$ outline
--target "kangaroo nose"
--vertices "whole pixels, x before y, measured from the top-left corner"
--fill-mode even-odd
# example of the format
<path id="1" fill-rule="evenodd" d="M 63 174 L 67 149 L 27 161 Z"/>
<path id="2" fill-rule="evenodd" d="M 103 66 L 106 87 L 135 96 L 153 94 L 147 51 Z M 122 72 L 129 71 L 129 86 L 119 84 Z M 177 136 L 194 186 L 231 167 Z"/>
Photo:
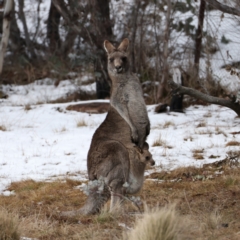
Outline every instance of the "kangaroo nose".
<path id="1" fill-rule="evenodd" d="M 115 67 L 117 71 L 117 72 L 121 72 L 122 70 L 122 66 L 120 65 L 116 66 Z"/>
<path id="2" fill-rule="evenodd" d="M 155 164 L 155 162 L 152 158 L 151 165 L 152 166 L 156 165 Z"/>

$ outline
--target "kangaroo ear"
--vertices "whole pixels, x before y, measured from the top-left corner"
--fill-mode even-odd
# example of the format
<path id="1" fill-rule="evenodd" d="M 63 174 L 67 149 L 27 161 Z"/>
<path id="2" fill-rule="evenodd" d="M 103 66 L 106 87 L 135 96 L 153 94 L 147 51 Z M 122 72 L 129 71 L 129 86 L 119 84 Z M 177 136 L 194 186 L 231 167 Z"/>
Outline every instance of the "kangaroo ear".
<path id="1" fill-rule="evenodd" d="M 123 40 L 120 45 L 119 44 L 118 50 L 125 52 L 127 52 L 129 45 L 129 40 L 126 38 L 124 39 Z"/>
<path id="2" fill-rule="evenodd" d="M 113 51 L 117 49 L 107 40 L 105 40 L 104 43 L 104 47 L 107 53 L 109 54 L 113 52 Z"/>
<path id="3" fill-rule="evenodd" d="M 144 150 L 148 150 L 149 148 L 149 146 L 147 142 L 144 142 L 143 148 Z"/>

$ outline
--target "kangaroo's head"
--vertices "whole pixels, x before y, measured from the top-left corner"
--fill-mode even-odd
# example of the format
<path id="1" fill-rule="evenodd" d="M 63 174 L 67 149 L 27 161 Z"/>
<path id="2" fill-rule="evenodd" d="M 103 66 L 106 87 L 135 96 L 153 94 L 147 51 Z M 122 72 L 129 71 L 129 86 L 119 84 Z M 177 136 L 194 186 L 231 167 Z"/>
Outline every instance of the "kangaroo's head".
<path id="1" fill-rule="evenodd" d="M 107 53 L 108 57 L 108 71 L 110 75 L 113 75 L 122 74 L 128 71 L 129 69 L 128 52 L 127 52 L 129 45 L 129 41 L 126 37 L 120 44 L 116 49 L 108 40 L 105 40 L 104 43 L 104 47 Z"/>
<path id="2" fill-rule="evenodd" d="M 155 161 L 153 160 L 152 155 L 149 151 L 149 147 L 148 143 L 145 142 L 143 147 L 142 149 L 142 153 L 140 153 L 140 158 L 141 162 L 146 163 L 144 164 L 148 164 L 152 166 L 155 165 Z"/>

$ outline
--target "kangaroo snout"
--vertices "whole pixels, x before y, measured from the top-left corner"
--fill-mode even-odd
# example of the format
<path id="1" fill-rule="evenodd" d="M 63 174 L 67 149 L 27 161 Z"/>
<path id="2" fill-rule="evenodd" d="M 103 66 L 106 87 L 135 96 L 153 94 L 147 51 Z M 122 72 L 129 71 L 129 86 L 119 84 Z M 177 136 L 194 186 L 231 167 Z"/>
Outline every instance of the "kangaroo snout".
<path id="1" fill-rule="evenodd" d="M 116 67 L 115 65 L 115 69 L 117 73 L 121 73 L 123 69 L 121 65 L 117 65 Z"/>
<path id="2" fill-rule="evenodd" d="M 153 159 L 150 161 L 150 165 L 153 166 L 155 165 L 155 161 Z"/>
<path id="3" fill-rule="evenodd" d="M 147 156 L 146 155 L 146 160 L 145 160 L 147 164 L 151 165 L 149 166 L 154 166 L 155 165 L 155 161 L 153 160 L 151 155 Z"/>

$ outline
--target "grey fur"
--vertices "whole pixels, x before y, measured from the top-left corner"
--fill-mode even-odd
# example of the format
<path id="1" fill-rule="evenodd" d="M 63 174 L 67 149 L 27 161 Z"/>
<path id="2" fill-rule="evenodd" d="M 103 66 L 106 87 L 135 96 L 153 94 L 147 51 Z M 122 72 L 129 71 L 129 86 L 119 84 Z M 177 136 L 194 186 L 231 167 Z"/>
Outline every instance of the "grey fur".
<path id="1" fill-rule="evenodd" d="M 62 212 L 60 216 L 74 216 L 80 214 L 91 214 L 99 212 L 102 206 L 111 198 L 111 209 L 121 200 L 123 195 L 128 194 L 133 194 L 139 191 L 143 185 L 144 177 L 144 171 L 147 164 L 154 165 L 155 163 L 148 149 L 149 147 L 145 141 L 150 129 L 150 124 L 143 96 L 141 85 L 138 78 L 134 74 L 129 71 L 129 66 L 127 58 L 127 51 L 129 43 L 125 38 L 117 49 L 108 41 L 103 42 L 108 55 L 109 62 L 108 67 L 108 72 L 112 81 L 110 108 L 106 118 L 94 133 L 88 154 L 87 161 L 88 176 L 90 181 L 95 183 L 88 186 L 88 196 L 85 204 L 81 209 L 74 211 Z M 137 142 L 140 149 L 131 141 Z"/>
<path id="2" fill-rule="evenodd" d="M 128 50 L 129 43 L 128 39 L 124 39 L 121 43 L 117 49 L 108 41 L 104 41 L 104 47 L 108 55 L 108 73 L 112 81 L 110 104 L 113 106 L 129 125 L 131 129 L 132 140 L 142 149 L 143 146 L 150 131 L 150 123 L 147 112 L 145 102 L 143 96 L 142 88 L 140 82 L 138 78 L 135 74 L 130 71 L 128 56 L 127 50 Z"/>
<path id="3" fill-rule="evenodd" d="M 112 106 L 110 109 L 103 123 L 98 127 L 93 136 L 90 148 L 88 153 L 87 164 L 89 180 L 92 181 L 98 180 L 99 184 L 90 187 L 89 194 L 85 204 L 81 209 L 74 211 L 62 212 L 60 216 L 74 216 L 80 214 L 86 215 L 87 214 L 93 214 L 99 212 L 103 205 L 111 198 L 111 209 L 121 200 L 121 196 L 125 194 L 132 194 L 138 192 L 142 186 L 144 178 L 144 171 L 147 164 L 154 165 L 155 163 L 150 152 L 148 150 L 148 144 L 144 143 L 142 154 L 139 150 L 131 141 L 131 131 L 129 126 L 126 122 Z M 102 186 L 100 181 L 104 181 Z"/>

